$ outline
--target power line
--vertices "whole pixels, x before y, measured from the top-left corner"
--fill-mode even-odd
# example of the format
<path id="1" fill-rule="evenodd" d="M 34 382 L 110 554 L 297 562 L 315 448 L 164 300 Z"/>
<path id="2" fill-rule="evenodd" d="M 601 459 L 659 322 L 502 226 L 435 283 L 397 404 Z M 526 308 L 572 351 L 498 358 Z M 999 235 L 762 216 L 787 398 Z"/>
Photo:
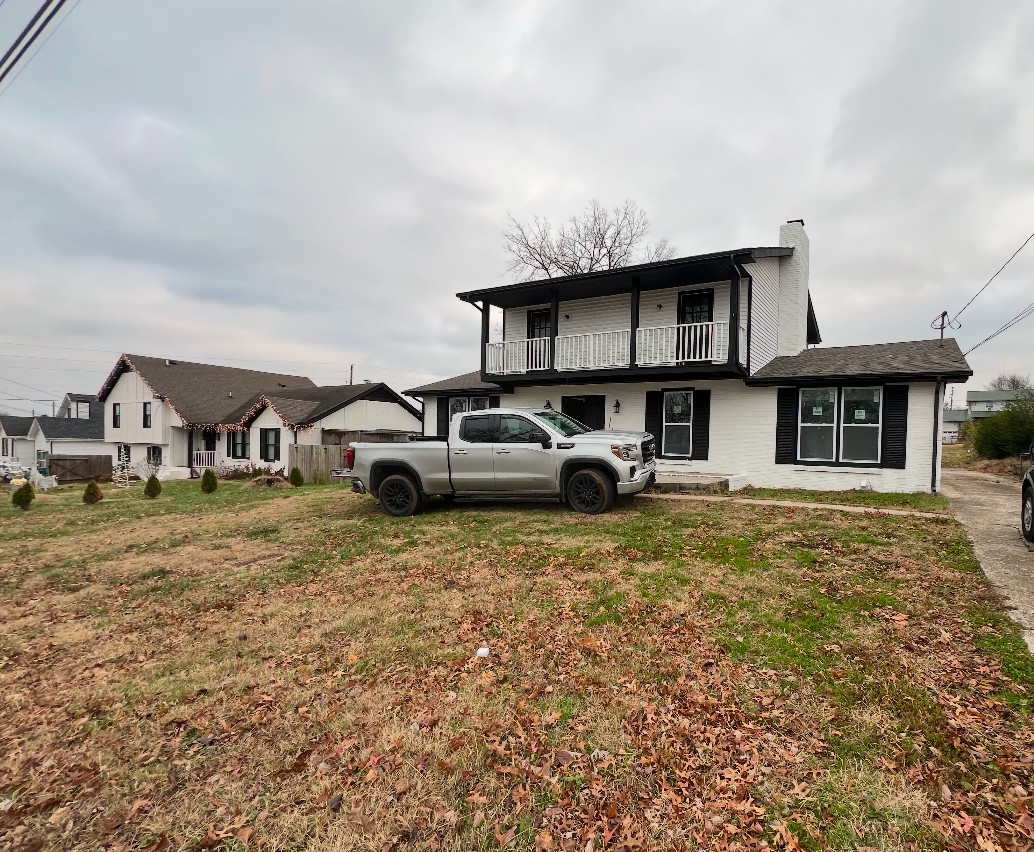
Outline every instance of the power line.
<path id="1" fill-rule="evenodd" d="M 57 399 L 62 398 L 64 394 L 55 394 L 47 390 L 32 386 L 4 377 L 0 376 L 0 380 L 46 394 L 50 397 Z"/>
<path id="2" fill-rule="evenodd" d="M 976 349 L 993 339 L 1028 317 L 1034 314 L 1034 303 L 1032 303 L 994 332 L 966 351 L 963 355 L 968 355 Z"/>
<path id="3" fill-rule="evenodd" d="M 36 29 L 14 57 L 10 64 L 0 74 L 0 83 L 17 67 L 19 62 L 32 46 L 41 33 L 43 33 L 60 10 L 67 0 L 57 0 L 56 4 L 43 21 L 41 25 Z M 41 13 L 52 0 L 46 0 L 45 4 L 40 11 Z M 26 63 L 26 66 L 31 61 L 31 57 Z"/>
<path id="4" fill-rule="evenodd" d="M 54 0 L 44 0 L 44 2 L 27 25 L 8 49 L 0 60 L 0 68 L 4 65 L 29 33 Z"/>
<path id="5" fill-rule="evenodd" d="M 62 18 L 46 36 L 35 51 L 16 72 L 4 89 L 0 90 L 0 97 L 10 89 L 21 74 L 35 58 L 45 46 L 50 39 L 61 27 L 73 13 L 82 0 L 75 0 L 66 15 Z M 46 27 L 53 15 L 51 15 L 44 24 L 42 29 Z M 61 0 L 61 4 L 65 1 Z M 54 14 L 56 14 L 56 8 Z"/>
<path id="6" fill-rule="evenodd" d="M 1005 262 L 963 307 L 955 316 L 951 322 L 955 322 L 958 318 L 1009 264 L 1026 246 L 1034 237 L 1033 232 L 1023 243 L 1020 247 L 1016 249 L 1010 257 Z"/>

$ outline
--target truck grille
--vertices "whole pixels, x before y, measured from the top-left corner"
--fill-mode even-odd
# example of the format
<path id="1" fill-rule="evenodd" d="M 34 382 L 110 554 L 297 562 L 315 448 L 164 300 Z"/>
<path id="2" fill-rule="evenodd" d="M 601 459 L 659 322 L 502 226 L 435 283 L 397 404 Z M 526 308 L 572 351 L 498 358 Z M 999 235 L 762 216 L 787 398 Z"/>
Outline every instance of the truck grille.
<path id="1" fill-rule="evenodd" d="M 655 457 L 655 442 L 653 438 L 647 438 L 642 443 L 642 458 L 644 465 L 653 461 Z"/>

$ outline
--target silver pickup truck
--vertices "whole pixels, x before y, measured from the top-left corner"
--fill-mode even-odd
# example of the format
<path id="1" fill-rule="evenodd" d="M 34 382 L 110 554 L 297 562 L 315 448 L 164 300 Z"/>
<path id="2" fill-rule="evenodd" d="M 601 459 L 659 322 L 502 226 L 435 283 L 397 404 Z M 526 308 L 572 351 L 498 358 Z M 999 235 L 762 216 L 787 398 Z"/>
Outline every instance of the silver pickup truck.
<path id="1" fill-rule="evenodd" d="M 448 439 L 419 439 L 406 443 L 351 443 L 346 453 L 346 464 L 350 468 L 353 491 L 374 494 L 387 513 L 402 517 L 419 511 L 429 496 L 493 498 L 558 497 L 580 512 L 595 514 L 608 510 L 617 495 L 637 495 L 653 482 L 655 467 L 655 440 L 649 433 L 594 430 L 553 409 L 523 409 L 502 408 L 454 415 Z"/>

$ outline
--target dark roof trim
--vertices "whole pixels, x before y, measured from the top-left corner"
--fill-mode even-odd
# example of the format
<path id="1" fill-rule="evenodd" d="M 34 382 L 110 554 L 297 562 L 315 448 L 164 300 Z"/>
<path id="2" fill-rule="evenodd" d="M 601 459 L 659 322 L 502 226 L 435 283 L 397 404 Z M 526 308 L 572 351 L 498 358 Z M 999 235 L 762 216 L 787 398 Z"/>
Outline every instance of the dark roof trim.
<path id="1" fill-rule="evenodd" d="M 499 385 L 481 380 L 481 372 L 479 370 L 413 388 L 405 391 L 406 395 L 417 397 L 450 395 L 451 394 L 480 395 L 498 393 L 502 390 Z"/>
<path id="2" fill-rule="evenodd" d="M 367 399 L 372 396 L 386 392 L 401 406 L 415 418 L 422 421 L 422 411 L 384 383 L 373 383 L 362 392 L 351 396 L 326 408 L 312 411 L 302 420 L 296 422 L 286 416 L 278 409 L 275 401 L 269 397 L 274 395 L 261 394 L 250 409 L 239 420 L 241 428 L 252 423 L 265 408 L 271 408 L 284 423 L 287 428 L 296 429 L 311 428 L 320 420 L 358 401 Z M 309 400 L 299 397 L 296 401 L 304 402 Z"/>
<path id="3" fill-rule="evenodd" d="M 821 344 L 822 340 L 810 293 L 808 295 L 807 318 L 807 345 L 816 345 Z"/>
<path id="4" fill-rule="evenodd" d="M 553 278 L 540 279 L 495 287 L 457 293 L 457 298 L 470 303 L 486 300 L 490 302 L 492 294 L 513 293 L 528 289 L 560 286 L 568 283 L 581 282 L 632 273 L 675 268 L 713 262 L 717 260 L 730 259 L 734 263 L 752 263 L 759 259 L 770 257 L 784 257 L 792 255 L 794 248 L 782 247 L 756 247 L 738 249 L 615 268 Z"/>
<path id="5" fill-rule="evenodd" d="M 919 373 L 899 372 L 853 373 L 775 378 L 768 379 L 748 378 L 744 380 L 746 385 L 756 387 L 770 387 L 823 386 L 833 384 L 874 384 L 895 383 L 899 384 L 931 382 L 965 382 L 973 373 L 969 371 L 954 373 Z"/>

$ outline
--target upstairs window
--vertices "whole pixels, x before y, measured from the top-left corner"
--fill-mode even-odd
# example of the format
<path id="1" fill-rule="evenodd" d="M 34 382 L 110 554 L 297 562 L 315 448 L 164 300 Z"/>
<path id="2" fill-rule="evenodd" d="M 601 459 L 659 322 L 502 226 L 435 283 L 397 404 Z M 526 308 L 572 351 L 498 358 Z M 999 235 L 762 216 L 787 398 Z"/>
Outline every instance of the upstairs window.
<path id="1" fill-rule="evenodd" d="M 90 419 L 90 406 L 89 402 L 75 402 L 76 412 L 75 419 Z M 71 412 L 71 405 L 70 410 Z"/>
<path id="2" fill-rule="evenodd" d="M 121 405 L 115 402 L 112 406 L 112 428 L 120 428 L 121 424 Z"/>
<path id="3" fill-rule="evenodd" d="M 528 339 L 546 338 L 551 336 L 551 309 L 541 309 L 537 310 L 528 311 L 527 318 L 527 335 Z"/>
<path id="4" fill-rule="evenodd" d="M 151 428 L 152 422 L 152 402 L 143 402 L 142 425 L 143 428 Z"/>

